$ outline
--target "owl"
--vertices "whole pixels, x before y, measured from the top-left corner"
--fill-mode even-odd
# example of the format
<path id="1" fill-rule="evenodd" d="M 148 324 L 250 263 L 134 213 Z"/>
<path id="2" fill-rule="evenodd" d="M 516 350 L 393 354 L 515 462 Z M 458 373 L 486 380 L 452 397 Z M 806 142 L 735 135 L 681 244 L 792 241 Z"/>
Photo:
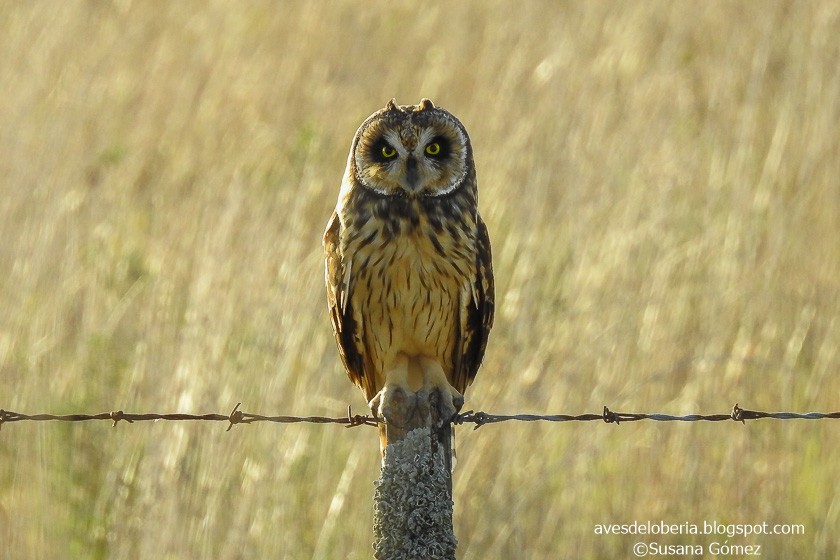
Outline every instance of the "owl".
<path id="1" fill-rule="evenodd" d="M 362 390 L 374 414 L 387 420 L 389 404 L 398 392 L 415 393 L 421 389 L 441 389 L 440 418 L 450 418 L 462 407 L 464 392 L 474 378 L 483 358 L 494 315 L 494 282 L 488 231 L 477 210 L 477 184 L 471 144 L 464 126 L 452 114 L 423 98 L 418 105 L 399 106 L 393 100 L 365 120 L 354 135 L 336 206 L 324 235 L 328 307 L 343 366 L 352 381 Z M 380 424 L 381 447 L 386 445 L 384 425 Z"/>

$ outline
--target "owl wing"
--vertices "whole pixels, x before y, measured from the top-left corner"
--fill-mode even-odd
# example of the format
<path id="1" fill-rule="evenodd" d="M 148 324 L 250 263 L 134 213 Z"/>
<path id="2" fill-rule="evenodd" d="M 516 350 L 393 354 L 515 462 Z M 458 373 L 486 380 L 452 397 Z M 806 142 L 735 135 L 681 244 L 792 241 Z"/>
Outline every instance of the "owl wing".
<path id="1" fill-rule="evenodd" d="M 369 399 L 376 394 L 373 375 L 365 376 L 365 368 L 364 351 L 361 333 L 357 330 L 362 327 L 356 324 L 350 302 L 350 291 L 351 271 L 345 268 L 346 264 L 340 248 L 341 223 L 338 214 L 334 212 L 327 225 L 323 241 L 325 255 L 327 296 L 331 322 L 342 362 L 351 381 L 364 390 Z"/>
<path id="2" fill-rule="evenodd" d="M 461 352 L 454 373 L 453 386 L 462 394 L 475 377 L 483 359 L 490 331 L 493 325 L 495 305 L 495 292 L 490 241 L 486 226 L 479 215 L 477 219 L 477 258 L 476 274 L 472 282 L 472 297 L 466 309 L 461 309 L 466 316 L 462 323 L 462 329 L 460 344 Z"/>

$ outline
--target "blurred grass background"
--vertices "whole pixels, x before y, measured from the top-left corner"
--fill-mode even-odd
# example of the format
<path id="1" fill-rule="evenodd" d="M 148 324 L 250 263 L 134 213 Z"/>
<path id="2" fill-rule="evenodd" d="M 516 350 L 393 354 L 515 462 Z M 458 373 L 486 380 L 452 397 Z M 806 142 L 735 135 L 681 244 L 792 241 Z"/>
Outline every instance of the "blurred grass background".
<path id="1" fill-rule="evenodd" d="M 493 0 L 450 3 L 70 1 L 0 2 L 0 407 L 21 412 L 227 412 L 240 400 L 249 413 L 342 415 L 348 403 L 362 413 L 364 400 L 342 372 L 326 313 L 320 238 L 335 201 L 352 134 L 364 118 L 391 98 L 410 104 L 425 96 L 456 114 L 470 131 L 477 161 L 481 208 L 494 244 L 498 309 L 485 364 L 469 393 L 466 407 L 490 412 L 583 413 L 602 409 L 679 414 L 727 412 L 734 402 L 758 410 L 840 410 L 840 70 L 840 6 L 835 2 L 530 2 L 517 6 Z M 103 424 L 17 423 L 0 431 L 0 555 L 4 558 L 369 558 L 373 494 L 379 462 L 375 429 L 302 425 L 223 426 L 181 423 Z M 455 493 L 459 558 L 627 558 L 635 540 L 709 545 L 716 537 L 595 537 L 594 524 L 639 522 L 804 523 L 807 535 L 729 539 L 730 543 L 763 545 L 763 558 L 838 557 L 840 434 L 834 421 L 757 421 L 746 424 L 514 424 L 459 430 Z"/>

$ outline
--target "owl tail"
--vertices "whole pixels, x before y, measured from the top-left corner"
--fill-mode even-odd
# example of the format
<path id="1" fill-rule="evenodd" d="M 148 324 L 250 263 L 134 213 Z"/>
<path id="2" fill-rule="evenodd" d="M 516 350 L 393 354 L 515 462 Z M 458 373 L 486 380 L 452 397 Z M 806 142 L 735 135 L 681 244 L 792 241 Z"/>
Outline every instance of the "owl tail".
<path id="1" fill-rule="evenodd" d="M 450 454 L 451 461 L 450 466 L 450 472 L 454 472 L 457 462 L 456 450 L 455 441 L 455 428 L 456 427 L 452 426 L 450 434 L 450 449 L 451 455 Z"/>
<path id="2" fill-rule="evenodd" d="M 379 423 L 378 425 L 380 445 L 380 457 L 383 462 L 384 460 L 385 449 L 387 445 L 387 440 L 386 423 Z"/>

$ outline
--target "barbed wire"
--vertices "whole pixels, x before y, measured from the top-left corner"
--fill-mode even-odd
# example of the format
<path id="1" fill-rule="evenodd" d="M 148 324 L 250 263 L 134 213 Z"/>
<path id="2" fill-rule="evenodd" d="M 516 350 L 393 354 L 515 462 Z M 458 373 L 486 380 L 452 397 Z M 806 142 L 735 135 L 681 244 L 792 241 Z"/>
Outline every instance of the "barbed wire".
<path id="1" fill-rule="evenodd" d="M 141 421 L 201 421 L 228 422 L 227 432 L 235 425 L 262 422 L 284 423 L 339 424 L 349 428 L 363 425 L 374 426 L 385 421 L 381 418 L 368 415 L 353 415 L 350 406 L 345 417 L 306 416 L 267 416 L 239 411 L 239 402 L 229 414 L 210 413 L 206 414 L 170 413 L 127 413 L 121 410 L 92 414 L 26 414 L 0 409 L 0 430 L 4 424 L 25 421 L 51 421 L 74 422 L 101 420 L 111 421 L 115 427 L 120 420 L 130 423 Z M 840 412 L 823 413 L 819 412 L 798 413 L 794 412 L 767 412 L 744 409 L 737 402 L 728 414 L 692 414 L 680 416 L 657 413 L 638 413 L 616 412 L 605 406 L 600 414 L 592 413 L 576 415 L 558 414 L 554 415 L 522 414 L 507 415 L 470 411 L 453 416 L 452 423 L 457 425 L 475 424 L 474 429 L 490 424 L 512 421 L 531 422 L 541 421 L 552 422 L 571 422 L 601 421 L 614 424 L 644 420 L 663 422 L 692 422 L 705 421 L 710 422 L 733 421 L 744 423 L 748 420 L 766 419 L 785 420 L 801 419 L 806 420 L 840 419 Z"/>

